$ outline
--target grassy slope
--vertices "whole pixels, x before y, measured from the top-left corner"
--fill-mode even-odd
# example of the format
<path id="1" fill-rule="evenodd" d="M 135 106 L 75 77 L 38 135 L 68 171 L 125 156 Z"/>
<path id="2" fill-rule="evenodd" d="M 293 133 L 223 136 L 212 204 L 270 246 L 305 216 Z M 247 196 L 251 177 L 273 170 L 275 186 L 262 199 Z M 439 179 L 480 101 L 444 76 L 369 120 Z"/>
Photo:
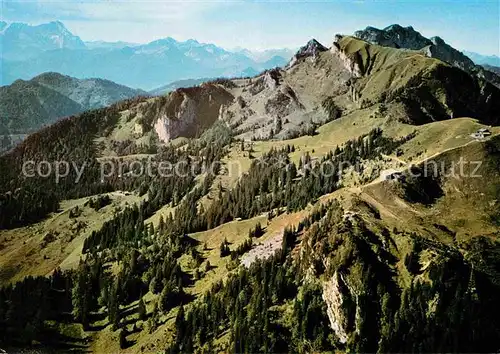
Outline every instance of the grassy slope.
<path id="1" fill-rule="evenodd" d="M 417 230 L 421 234 L 444 243 L 458 245 L 472 237 L 483 235 L 499 236 L 498 227 L 491 223 L 489 217 L 497 204 L 494 186 L 498 186 L 500 174 L 489 165 L 491 158 L 485 155 L 485 142 L 473 142 L 467 145 L 451 148 L 424 161 L 437 161 L 440 171 L 442 166 L 446 166 L 445 170 L 449 177 L 442 178 L 443 197 L 439 198 L 434 204 L 427 206 L 417 203 L 410 203 L 403 198 L 398 185 L 388 181 L 383 181 L 371 184 L 363 188 L 359 193 L 360 197 L 381 210 L 383 214 L 387 215 L 391 226 L 411 230 Z M 466 161 L 481 161 L 481 166 L 475 172 L 476 164 L 465 163 L 463 177 L 459 171 L 459 162 L 462 157 Z M 442 224 L 454 234 L 454 236 L 435 227 Z M 455 163 L 455 175 L 450 174 L 451 161 Z M 486 179 L 492 183 L 485 183 Z"/>
<path id="2" fill-rule="evenodd" d="M 355 58 L 359 65 L 362 72 L 365 77 L 362 80 L 362 86 L 364 86 L 363 97 L 373 98 L 388 90 L 392 91 L 405 86 L 409 83 L 410 79 L 416 75 L 428 73 L 435 69 L 439 65 L 447 65 L 437 59 L 429 58 L 417 51 L 403 50 L 396 50 L 393 48 L 377 46 L 352 37 L 344 37 L 340 42 L 340 47 L 347 55 Z"/>
<path id="3" fill-rule="evenodd" d="M 438 60 L 426 57 L 420 52 L 377 46 L 352 37 L 343 37 L 338 43 L 340 50 L 358 65 L 362 75 L 354 84 L 357 95 L 357 101 L 362 108 L 378 102 L 395 103 L 404 104 L 404 111 L 398 118 L 417 124 L 463 116 L 473 116 L 483 121 L 498 124 L 498 114 L 500 110 L 498 99 L 500 92 L 496 87 L 484 81 L 473 78 L 463 71 Z"/>
<path id="4" fill-rule="evenodd" d="M 100 229 L 105 221 L 110 220 L 115 212 L 128 204 L 137 203 L 141 199 L 134 195 L 125 195 L 119 192 L 110 193 L 113 203 L 97 211 L 83 205 L 89 198 L 66 201 L 61 204 L 61 211 L 52 215 L 48 219 L 33 225 L 16 229 L 0 231 L 0 283 L 3 284 L 19 280 L 26 276 L 47 275 L 59 266 L 64 269 L 74 268 L 78 265 L 84 240 L 90 235 L 92 231 Z M 75 206 L 82 210 L 82 214 L 74 218 L 69 218 L 70 210 L 75 210 Z M 54 240 L 50 242 L 43 242 L 45 235 L 54 235 Z"/>

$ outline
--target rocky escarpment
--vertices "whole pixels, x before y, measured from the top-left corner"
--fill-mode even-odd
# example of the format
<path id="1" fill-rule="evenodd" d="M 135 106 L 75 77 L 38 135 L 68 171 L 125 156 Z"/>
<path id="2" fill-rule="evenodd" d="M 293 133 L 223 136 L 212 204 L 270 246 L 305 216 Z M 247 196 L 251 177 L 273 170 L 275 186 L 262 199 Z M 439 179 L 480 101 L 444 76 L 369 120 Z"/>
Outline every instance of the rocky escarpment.
<path id="1" fill-rule="evenodd" d="M 459 51 L 447 44 L 444 40 L 439 37 L 433 37 L 429 39 L 423 36 L 411 26 L 405 27 L 396 24 L 387 27 L 381 30 L 373 27 L 368 27 L 363 30 L 356 31 L 354 36 L 370 43 L 390 47 L 401 49 L 422 50 L 430 57 L 436 58 L 469 72 L 476 67 L 472 60 Z"/>
<path id="2" fill-rule="evenodd" d="M 370 43 L 389 47 L 416 50 L 422 50 L 427 56 L 438 59 L 463 70 L 478 77 L 489 81 L 500 88 L 500 77 L 493 73 L 486 70 L 481 66 L 475 65 L 473 61 L 461 52 L 452 47 L 439 37 L 433 37 L 429 39 L 423 36 L 411 26 L 405 27 L 395 24 L 382 29 L 378 29 L 373 27 L 367 27 L 363 30 L 356 31 L 354 36 Z"/>
<path id="3" fill-rule="evenodd" d="M 489 83 L 441 61 L 427 56 L 423 51 L 403 50 L 375 45 L 351 36 L 337 35 L 329 51 L 315 40 L 309 42 L 299 50 L 287 68 L 270 70 L 254 78 L 234 81 L 239 87 L 230 90 L 237 99 L 222 108 L 221 117 L 234 131 L 239 139 L 287 139 L 314 132 L 314 125 L 322 124 L 330 119 L 323 109 L 323 102 L 330 100 L 344 113 L 361 108 L 365 108 L 383 103 L 382 111 L 390 112 L 389 118 L 413 124 L 420 124 L 462 116 L 473 117 L 490 124 L 497 124 L 500 107 L 497 103 L 500 91 Z M 413 39 L 416 48 L 426 40 L 421 36 Z"/>
<path id="4" fill-rule="evenodd" d="M 337 35 L 329 50 L 315 40 L 310 41 L 298 51 L 288 68 L 270 70 L 252 79 L 226 80 L 227 85 L 211 83 L 188 89 L 179 89 L 164 97 L 156 98 L 153 113 L 147 115 L 153 118 L 144 130 L 153 126 L 161 141 L 167 142 L 178 137 L 192 137 L 198 135 L 213 124 L 217 119 L 221 119 L 234 130 L 236 136 L 241 139 L 279 139 L 295 137 L 313 132 L 315 125 L 322 124 L 329 119 L 322 108 L 322 102 L 329 98 L 344 112 L 383 103 L 391 114 L 391 118 L 414 124 L 423 124 L 433 121 L 465 116 L 476 118 L 488 124 L 498 124 L 500 91 L 489 83 L 441 61 L 431 58 L 422 51 L 404 50 L 374 45 L 354 37 Z M 428 42 L 418 34 L 410 37 L 414 48 Z M 435 38 L 438 48 L 446 48 L 446 44 Z M 394 46 L 405 44 L 401 38 Z M 431 51 L 433 46 L 426 46 Z"/>
<path id="5" fill-rule="evenodd" d="M 154 120 L 154 128 L 160 140 L 166 143 L 178 137 L 194 137 L 198 136 L 205 130 L 211 126 L 219 117 L 221 107 L 233 101 L 233 97 L 226 89 L 219 85 L 209 84 L 204 84 L 200 86 L 186 89 L 179 89 L 166 96 L 164 103 L 158 106 L 155 112 L 153 112 Z"/>
<path id="6" fill-rule="evenodd" d="M 268 97 L 264 104 L 265 112 L 270 117 L 282 118 L 290 114 L 299 109 L 303 108 L 302 104 L 298 101 L 298 97 L 294 91 L 290 86 L 283 82 L 282 73 L 277 69 L 269 71 L 265 74 L 264 79 L 265 84 L 270 90 Z"/>
<path id="7" fill-rule="evenodd" d="M 340 42 L 344 36 L 337 34 L 335 37 L 332 47 L 330 48 L 330 52 L 334 55 L 338 56 L 346 69 L 356 78 L 361 77 L 363 74 L 360 64 L 359 60 L 354 56 L 350 56 L 346 54 L 342 49 L 341 51 Z"/>

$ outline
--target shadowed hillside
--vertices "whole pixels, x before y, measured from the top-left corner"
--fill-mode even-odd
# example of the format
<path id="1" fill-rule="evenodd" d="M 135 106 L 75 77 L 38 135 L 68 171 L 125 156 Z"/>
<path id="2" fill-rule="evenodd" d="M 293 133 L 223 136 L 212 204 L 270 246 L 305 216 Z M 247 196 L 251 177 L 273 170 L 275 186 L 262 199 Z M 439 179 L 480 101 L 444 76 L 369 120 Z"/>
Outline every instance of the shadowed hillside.
<path id="1" fill-rule="evenodd" d="M 44 126 L 54 123 L 57 119 L 79 113 L 88 110 L 107 106 L 115 102 L 140 95 L 147 95 L 144 91 L 132 89 L 106 80 L 98 79 L 88 79 L 82 80 L 54 73 L 45 73 L 28 81 L 18 80 L 8 86 L 0 87 L 0 134 L 5 139 L 11 140 L 10 134 L 28 134 L 34 132 Z M 10 149 L 9 143 L 6 147 L 0 146 L 0 151 Z M 13 146 L 17 143 L 13 141 Z"/>

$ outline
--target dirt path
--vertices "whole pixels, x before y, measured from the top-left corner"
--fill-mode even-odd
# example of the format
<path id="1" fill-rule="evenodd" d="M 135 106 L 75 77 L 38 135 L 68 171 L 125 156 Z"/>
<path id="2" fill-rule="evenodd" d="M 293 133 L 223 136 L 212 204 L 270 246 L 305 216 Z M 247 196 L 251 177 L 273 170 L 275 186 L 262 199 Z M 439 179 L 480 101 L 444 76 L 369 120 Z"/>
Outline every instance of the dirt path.
<path id="1" fill-rule="evenodd" d="M 390 155 L 381 154 L 383 158 L 385 158 L 393 160 L 398 162 L 404 165 L 407 165 L 408 163 L 408 162 L 403 160 L 398 157 Z"/>

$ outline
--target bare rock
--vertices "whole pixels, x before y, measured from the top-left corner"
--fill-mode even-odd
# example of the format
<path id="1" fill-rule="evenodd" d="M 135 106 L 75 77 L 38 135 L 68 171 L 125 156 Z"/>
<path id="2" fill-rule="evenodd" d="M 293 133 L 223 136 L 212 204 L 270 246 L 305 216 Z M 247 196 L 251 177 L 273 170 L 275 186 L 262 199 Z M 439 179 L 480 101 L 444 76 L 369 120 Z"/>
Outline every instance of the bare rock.
<path id="1" fill-rule="evenodd" d="M 300 59 L 311 58 L 315 60 L 320 53 L 329 50 L 315 39 L 311 39 L 305 46 L 301 47 L 293 57 L 289 63 L 286 68 L 289 68 L 296 64 Z"/>
<path id="2" fill-rule="evenodd" d="M 224 114 L 224 106 L 233 101 L 234 97 L 224 88 L 219 85 L 205 84 L 200 86 L 186 89 L 179 89 L 171 93 L 155 112 L 155 119 L 154 128 L 159 137 L 163 142 L 167 142 L 178 137 L 192 137 L 198 135 L 208 128 Z"/>
<path id="3" fill-rule="evenodd" d="M 350 296 L 349 291 L 341 275 L 337 272 L 335 272 L 331 279 L 323 284 L 323 292 L 322 296 L 327 306 L 327 314 L 330 321 L 330 325 L 334 332 L 340 343 L 345 344 L 348 339 L 348 335 L 350 331 L 351 314 L 346 310 L 346 302 L 351 300 L 349 298 Z"/>

